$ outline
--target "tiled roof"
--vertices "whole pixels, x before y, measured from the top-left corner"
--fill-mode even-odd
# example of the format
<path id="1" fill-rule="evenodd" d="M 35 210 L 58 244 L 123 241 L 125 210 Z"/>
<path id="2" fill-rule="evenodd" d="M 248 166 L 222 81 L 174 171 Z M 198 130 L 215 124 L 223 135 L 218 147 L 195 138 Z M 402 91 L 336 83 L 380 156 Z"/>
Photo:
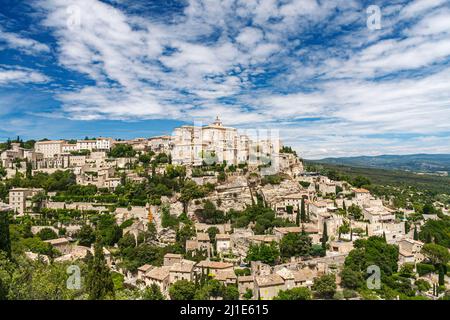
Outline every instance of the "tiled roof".
<path id="1" fill-rule="evenodd" d="M 168 277 L 169 275 L 169 268 L 165 267 L 156 267 L 147 272 L 145 275 L 148 278 L 157 280 L 162 281 Z"/>
<path id="2" fill-rule="evenodd" d="M 258 286 L 261 287 L 273 286 L 282 285 L 284 284 L 284 279 L 283 281 L 282 277 L 277 274 L 269 274 L 271 275 L 263 276 L 257 276 L 256 279 L 255 279 Z"/>

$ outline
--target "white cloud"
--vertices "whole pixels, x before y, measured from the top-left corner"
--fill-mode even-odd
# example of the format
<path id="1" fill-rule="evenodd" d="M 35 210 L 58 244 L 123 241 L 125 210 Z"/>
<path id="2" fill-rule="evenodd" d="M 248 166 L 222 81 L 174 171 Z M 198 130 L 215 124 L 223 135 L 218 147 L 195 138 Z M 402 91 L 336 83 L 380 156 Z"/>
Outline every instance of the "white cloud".
<path id="1" fill-rule="evenodd" d="M 11 48 L 19 50 L 28 54 L 46 53 L 50 52 L 50 48 L 45 44 L 39 42 L 30 38 L 26 38 L 14 33 L 3 31 L 0 27 L 0 43 L 4 42 L 8 48 Z"/>
<path id="2" fill-rule="evenodd" d="M 41 83 L 48 82 L 49 78 L 42 74 L 36 71 L 31 70 L 18 67 L 14 69 L 8 68 L 8 69 L 0 67 L 0 85 L 18 84 L 23 83 Z"/>
<path id="3" fill-rule="evenodd" d="M 435 8 L 447 2 L 447 0 L 415 0 L 405 6 L 401 12 L 401 17 L 404 18 L 415 18 L 419 16 L 425 12 Z"/>

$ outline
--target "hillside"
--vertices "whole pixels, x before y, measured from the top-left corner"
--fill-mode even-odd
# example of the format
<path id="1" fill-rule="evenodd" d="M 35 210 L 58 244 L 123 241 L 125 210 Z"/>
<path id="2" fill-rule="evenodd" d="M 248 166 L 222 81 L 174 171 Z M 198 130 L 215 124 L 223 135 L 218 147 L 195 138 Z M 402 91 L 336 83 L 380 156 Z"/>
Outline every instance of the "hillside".
<path id="1" fill-rule="evenodd" d="M 336 158 L 326 158 L 314 161 L 315 162 L 356 167 L 374 168 L 392 170 L 399 170 L 428 173 L 435 173 L 441 171 L 450 172 L 450 154 L 413 154 L 411 155 L 391 155 L 369 156 L 346 157 Z"/>
<path id="2" fill-rule="evenodd" d="M 366 168 L 362 167 L 320 163 L 316 161 L 307 161 L 306 163 L 311 169 L 320 171 L 324 170 L 328 172 L 332 171 L 337 173 L 340 175 L 352 178 L 359 176 L 363 176 L 369 178 L 374 183 L 378 185 L 387 185 L 401 187 L 409 186 L 425 192 L 430 192 L 438 194 L 450 194 L 450 177 L 444 177 L 429 175 L 420 175 L 410 172 L 398 170 L 390 170 L 374 168 Z"/>

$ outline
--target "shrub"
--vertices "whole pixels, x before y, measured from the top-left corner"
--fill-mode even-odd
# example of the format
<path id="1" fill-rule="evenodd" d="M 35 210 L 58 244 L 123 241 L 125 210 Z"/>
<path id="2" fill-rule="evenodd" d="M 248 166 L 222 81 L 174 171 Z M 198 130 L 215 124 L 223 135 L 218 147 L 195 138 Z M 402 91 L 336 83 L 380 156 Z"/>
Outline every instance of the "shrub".
<path id="1" fill-rule="evenodd" d="M 431 273 L 432 273 L 435 271 L 435 267 L 434 266 L 430 264 L 418 263 L 416 266 L 417 273 L 421 276 Z"/>

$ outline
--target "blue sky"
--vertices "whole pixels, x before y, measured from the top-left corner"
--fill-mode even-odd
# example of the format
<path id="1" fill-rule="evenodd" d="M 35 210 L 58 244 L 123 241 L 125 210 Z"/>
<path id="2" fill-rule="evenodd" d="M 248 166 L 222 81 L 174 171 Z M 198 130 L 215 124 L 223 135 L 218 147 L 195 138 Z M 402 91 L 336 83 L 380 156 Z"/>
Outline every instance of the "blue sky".
<path id="1" fill-rule="evenodd" d="M 422 153 L 450 153 L 450 0 L 339 1 L 297 0 L 182 0 L 151 1 L 47 0 L 23 1 L 0 0 L 0 141 L 19 135 L 24 138 L 81 138 L 87 136 L 111 136 L 117 138 L 146 137 L 161 134 L 170 134 L 174 127 L 187 123 L 209 122 L 218 114 L 226 125 L 242 128 L 277 128 L 285 144 L 293 145 L 306 159 L 333 156 Z M 371 5 L 379 6 L 381 15 L 380 29 L 369 28 L 367 23 L 371 13 L 366 10 Z"/>

